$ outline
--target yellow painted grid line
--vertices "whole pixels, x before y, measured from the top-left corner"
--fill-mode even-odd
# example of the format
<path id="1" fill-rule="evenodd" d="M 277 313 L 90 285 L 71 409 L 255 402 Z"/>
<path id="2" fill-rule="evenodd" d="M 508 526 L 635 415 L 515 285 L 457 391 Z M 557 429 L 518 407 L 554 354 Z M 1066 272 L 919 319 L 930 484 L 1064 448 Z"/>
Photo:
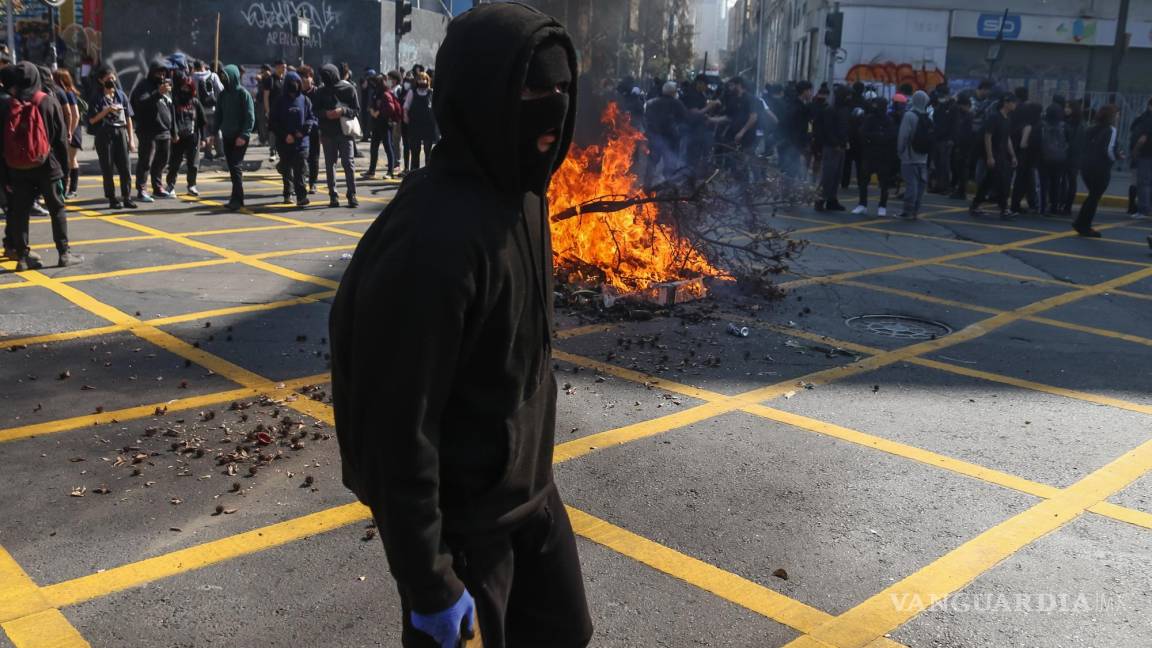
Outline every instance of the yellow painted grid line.
<path id="1" fill-rule="evenodd" d="M 934 266 L 1006 278 L 1026 282 L 1059 287 L 1069 289 L 1074 289 L 1084 286 L 1074 282 L 1056 279 L 988 269 L 970 265 L 951 263 L 936 263 L 929 266 Z M 880 252 L 836 244 L 808 241 L 806 246 L 863 255 L 902 261 L 916 261 L 918 258 L 891 253 Z M 1152 300 L 1152 294 L 1135 292 L 1119 289 L 1113 289 L 1108 293 L 1137 299 Z"/>
<path id="2" fill-rule="evenodd" d="M 1149 440 L 1053 496 L 981 533 L 914 573 L 880 592 L 809 634 L 820 640 L 844 648 L 863 646 L 899 627 L 923 611 L 922 607 L 907 605 L 908 601 L 934 602 L 954 593 L 1031 543 L 1075 520 L 1090 508 L 1102 502 L 1152 470 L 1152 440 Z M 804 645 L 793 641 L 789 646 Z"/>
<path id="3" fill-rule="evenodd" d="M 16 562 L 8 552 L 0 546 L 0 627 L 17 648 L 88 648 L 88 644 L 57 609 L 53 609 L 44 593 Z"/>
<path id="4" fill-rule="evenodd" d="M 199 237 L 289 230 L 298 229 L 308 229 L 301 225 L 289 224 L 253 226 L 207 230 L 189 230 L 174 232 L 173 234 L 184 236 L 195 236 Z M 76 240 L 69 242 L 74 247 L 87 247 L 125 242 L 134 242 L 150 240 L 164 240 L 154 235 L 141 234 L 134 236 L 114 237 L 98 239 Z M 344 225 L 370 223 L 376 218 L 356 218 L 331 221 L 324 221 L 328 225 Z M 45 243 L 30 246 L 34 249 L 55 249 L 55 243 Z M 117 214 L 116 217 L 129 217 L 136 214 Z"/>

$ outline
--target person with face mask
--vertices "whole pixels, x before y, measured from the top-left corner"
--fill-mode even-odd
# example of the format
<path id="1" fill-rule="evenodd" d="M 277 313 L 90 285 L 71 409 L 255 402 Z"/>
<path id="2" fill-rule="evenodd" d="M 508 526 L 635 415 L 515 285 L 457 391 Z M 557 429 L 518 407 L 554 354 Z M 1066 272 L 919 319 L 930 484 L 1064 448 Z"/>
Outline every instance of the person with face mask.
<path id="1" fill-rule="evenodd" d="M 370 150 L 370 167 L 362 179 L 374 179 L 378 160 L 380 144 L 383 144 L 387 161 L 386 176 L 394 178 L 395 156 L 392 134 L 393 123 L 402 117 L 402 109 L 392 90 L 394 79 L 391 75 L 380 75 L 375 81 L 377 87 L 373 93 L 374 104 L 369 108 L 373 123 Z"/>
<path id="2" fill-rule="evenodd" d="M 339 207 L 340 203 L 335 183 L 334 168 L 338 157 L 344 172 L 348 205 L 353 208 L 359 205 L 356 196 L 356 182 L 354 164 L 354 138 L 343 132 L 342 119 L 358 118 L 360 111 L 358 95 L 355 87 L 349 82 L 341 79 L 339 70 L 334 64 L 327 64 L 321 67 L 320 75 L 323 83 L 317 94 L 316 110 L 319 119 L 330 207 Z"/>
<path id="3" fill-rule="evenodd" d="M 411 151 L 411 170 L 420 169 L 421 163 L 421 150 L 426 160 L 429 156 L 436 137 L 436 124 L 432 109 L 433 90 L 430 86 L 430 78 L 426 72 L 418 72 L 415 78 L 415 88 L 406 95 L 404 106 L 404 120 L 408 126 Z"/>
<path id="4" fill-rule="evenodd" d="M 172 148 L 165 190 L 168 195 L 174 195 L 175 185 L 182 163 L 187 166 L 187 192 L 194 197 L 199 195 L 196 185 L 200 150 L 205 138 L 205 111 L 197 96 L 197 84 L 194 77 L 180 73 L 175 80 L 175 90 L 173 91 L 174 131 Z"/>
<path id="5" fill-rule="evenodd" d="M 132 135 L 132 109 L 126 95 L 119 89 L 114 71 L 109 67 L 101 67 L 95 75 L 101 91 L 90 103 L 88 113 L 85 117 L 94 134 L 94 144 L 103 178 L 104 194 L 112 210 L 138 207 L 131 197 L 132 181 L 129 158 L 129 152 L 134 146 Z M 115 174 L 119 174 L 121 189 L 121 198 L 117 197 L 115 189 Z"/>
<path id="6" fill-rule="evenodd" d="M 552 474 L 557 389 L 551 366 L 552 260 L 546 193 L 551 177 L 566 155 L 575 125 L 576 55 L 567 33 L 554 19 L 518 3 L 491 3 L 468 10 L 450 22 L 437 56 L 438 86 L 433 107 L 442 136 L 427 166 L 408 175 L 394 199 L 361 240 L 335 297 L 330 320 L 334 405 L 345 483 L 372 509 L 401 598 L 404 646 L 454 646 L 472 634 L 475 611 L 486 648 L 533 645 L 566 648 L 587 646 L 592 630 L 574 536 Z"/>
<path id="7" fill-rule="evenodd" d="M 59 255 L 59 266 L 68 266 L 82 262 L 82 257 L 71 252 L 68 240 L 62 181 L 67 160 L 67 144 L 69 134 L 60 104 L 54 96 L 43 91 L 40 73 L 36 66 L 23 61 L 5 70 L 4 79 L 9 95 L 0 101 L 0 131 L 4 139 L 0 161 L 0 183 L 11 188 L 5 231 L 5 256 L 16 259 L 16 271 L 42 268 L 40 257 L 29 249 L 29 223 L 32 206 L 37 195 L 42 195 L 51 218 L 52 232 Z M 37 137 L 34 130 L 15 128 L 10 133 L 9 122 L 14 110 L 21 115 L 30 110 L 37 111 L 46 134 L 47 156 L 31 160 L 31 151 L 27 150 L 27 137 Z"/>
<path id="8" fill-rule="evenodd" d="M 319 170 L 319 159 L 321 148 L 318 118 L 314 123 L 309 133 L 309 143 L 307 160 L 308 182 L 307 194 L 315 194 Z M 315 73 L 312 67 L 306 64 L 299 68 L 298 73 L 301 78 L 301 92 L 310 101 L 314 112 L 317 99 L 318 88 L 315 82 Z"/>
<path id="9" fill-rule="evenodd" d="M 230 176 L 232 186 L 231 197 L 226 207 L 234 211 L 243 208 L 245 197 L 243 183 L 242 165 L 255 124 L 254 102 L 251 94 L 241 86 L 239 68 L 235 65 L 228 65 L 223 68 L 222 81 L 225 89 L 218 98 L 217 111 L 217 129 L 221 134 L 223 150 Z"/>
<path id="10" fill-rule="evenodd" d="M 290 71 L 285 74 L 283 91 L 273 104 L 269 125 L 274 134 L 278 149 L 279 161 L 277 168 L 283 179 L 284 202 L 288 204 L 295 193 L 297 207 L 303 207 L 309 204 L 306 185 L 308 174 L 307 163 L 310 145 L 310 132 L 317 122 L 310 99 L 302 93 L 301 78 L 297 72 Z"/>
<path id="11" fill-rule="evenodd" d="M 167 63 L 157 60 L 150 65 L 148 78 L 140 82 L 133 90 L 130 101 L 135 118 L 134 122 L 139 143 L 139 150 L 136 171 L 137 200 L 141 202 L 153 202 L 153 197 L 146 189 L 146 182 L 150 176 L 152 190 L 159 197 L 171 197 L 161 186 L 161 177 L 169 157 L 173 125 L 170 95 L 171 83 L 167 76 Z"/>

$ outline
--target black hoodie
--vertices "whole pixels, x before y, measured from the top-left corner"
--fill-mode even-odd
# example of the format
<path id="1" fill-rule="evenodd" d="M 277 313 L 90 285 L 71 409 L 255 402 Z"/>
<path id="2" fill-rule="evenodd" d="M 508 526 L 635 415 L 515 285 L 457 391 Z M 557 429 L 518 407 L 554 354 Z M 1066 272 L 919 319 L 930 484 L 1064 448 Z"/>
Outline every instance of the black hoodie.
<path id="1" fill-rule="evenodd" d="M 47 132 L 48 142 L 52 152 L 42 167 L 28 170 L 8 168 L 3 155 L 0 155 L 0 180 L 7 184 L 11 179 L 31 175 L 38 177 L 46 171 L 51 179 L 61 179 L 64 175 L 60 160 L 67 160 L 68 132 L 62 109 L 56 97 L 51 93 L 47 93 L 39 105 L 39 111 Z M 7 89 L 11 96 L 24 101 L 31 101 L 37 91 L 41 91 L 43 86 L 40 73 L 36 66 L 26 60 L 6 68 L 6 77 L 10 85 Z M 7 123 L 11 110 L 9 97 L 5 97 L 0 103 L 0 133 L 7 133 Z"/>
<path id="2" fill-rule="evenodd" d="M 443 135 L 427 167 L 409 175 L 394 199 L 363 237 L 341 283 L 331 314 L 333 396 L 345 484 L 375 512 L 393 575 L 421 613 L 435 612 L 450 606 L 462 591 L 445 538 L 507 530 L 538 509 L 551 490 L 556 388 L 551 369 L 552 262 L 546 204 L 539 194 L 521 191 L 516 138 L 521 89 L 534 48 L 547 38 L 558 38 L 566 50 L 572 77 L 576 77 L 576 55 L 562 27 L 549 17 L 517 3 L 484 4 L 452 20 L 437 56 L 438 84 L 434 108 Z M 571 142 L 576 98 L 571 88 L 567 116 L 558 144 L 557 168 Z"/>
<path id="3" fill-rule="evenodd" d="M 342 109 L 344 117 L 358 117 L 360 110 L 357 88 L 349 82 L 340 79 L 339 69 L 334 64 L 324 64 L 320 70 L 320 78 L 323 84 L 316 92 L 316 104 L 314 108 L 318 118 L 322 137 L 333 139 L 346 138 L 341 127 L 340 118 L 331 119 L 327 117 L 327 111 L 338 108 Z"/>

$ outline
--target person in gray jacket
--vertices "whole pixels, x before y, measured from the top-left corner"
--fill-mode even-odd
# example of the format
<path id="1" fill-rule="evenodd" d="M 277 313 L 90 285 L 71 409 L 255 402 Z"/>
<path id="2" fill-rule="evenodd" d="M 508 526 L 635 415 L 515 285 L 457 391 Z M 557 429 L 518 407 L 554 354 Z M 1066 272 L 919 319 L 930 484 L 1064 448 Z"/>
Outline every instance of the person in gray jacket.
<path id="1" fill-rule="evenodd" d="M 917 131 L 922 128 L 921 121 L 926 129 L 930 129 L 931 122 L 927 112 L 929 97 L 924 91 L 917 91 L 912 96 L 910 109 L 901 122 L 897 140 L 897 150 L 901 164 L 902 176 L 906 186 L 904 197 L 903 211 L 898 217 L 911 220 L 917 218 L 928 179 L 928 158 L 932 143 L 930 131 L 925 144 L 923 137 L 917 138 Z"/>

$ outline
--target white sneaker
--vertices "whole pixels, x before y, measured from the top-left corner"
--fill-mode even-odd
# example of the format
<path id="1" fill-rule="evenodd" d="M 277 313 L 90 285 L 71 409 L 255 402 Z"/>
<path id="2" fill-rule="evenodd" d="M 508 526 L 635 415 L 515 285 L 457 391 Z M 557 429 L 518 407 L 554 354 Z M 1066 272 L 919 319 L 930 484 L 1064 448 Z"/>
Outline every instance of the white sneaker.
<path id="1" fill-rule="evenodd" d="M 887 216 L 887 212 L 886 207 L 878 207 L 877 211 L 877 215 L 881 217 L 885 217 Z"/>
<path id="2" fill-rule="evenodd" d="M 868 210 L 867 205 L 859 204 L 850 212 L 854 215 L 859 215 L 866 214 Z"/>
<path id="3" fill-rule="evenodd" d="M 199 191 L 195 185 L 190 185 L 187 189 L 187 193 L 192 196 L 196 197 L 200 195 Z"/>
<path id="4" fill-rule="evenodd" d="M 1149 217 L 1139 212 L 1130 214 L 1130 218 L 1133 220 L 1147 220 Z"/>

